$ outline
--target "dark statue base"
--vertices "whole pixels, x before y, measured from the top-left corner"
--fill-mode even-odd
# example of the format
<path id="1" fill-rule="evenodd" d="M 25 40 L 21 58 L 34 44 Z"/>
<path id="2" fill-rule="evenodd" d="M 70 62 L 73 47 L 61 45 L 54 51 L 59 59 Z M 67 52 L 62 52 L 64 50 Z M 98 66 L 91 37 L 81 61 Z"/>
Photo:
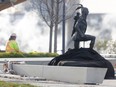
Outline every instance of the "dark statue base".
<path id="1" fill-rule="evenodd" d="M 72 49 L 68 50 L 65 54 L 58 56 L 51 60 L 48 65 L 59 66 L 73 66 L 77 67 L 75 66 L 84 67 L 95 67 L 106 68 L 108 69 L 106 74 L 105 79 L 113 79 L 115 78 L 114 73 L 114 69 L 112 65 L 109 61 L 104 58 L 98 53 L 94 50 L 89 48 L 81 48 L 79 49 Z"/>

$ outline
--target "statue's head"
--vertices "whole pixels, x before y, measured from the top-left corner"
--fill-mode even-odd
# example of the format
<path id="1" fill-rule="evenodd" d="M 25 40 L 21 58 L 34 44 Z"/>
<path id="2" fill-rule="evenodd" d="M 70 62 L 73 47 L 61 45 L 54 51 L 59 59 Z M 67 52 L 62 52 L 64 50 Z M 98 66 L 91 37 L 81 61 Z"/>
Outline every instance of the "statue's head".
<path id="1" fill-rule="evenodd" d="M 82 14 L 84 15 L 88 15 L 89 13 L 89 12 L 88 8 L 84 7 L 81 9 Z"/>
<path id="2" fill-rule="evenodd" d="M 88 8 L 82 6 L 84 5 L 80 4 L 79 3 L 79 8 L 78 6 L 76 10 L 82 9 L 81 10 L 82 15 L 86 15 L 86 17 L 89 13 L 89 12 Z"/>

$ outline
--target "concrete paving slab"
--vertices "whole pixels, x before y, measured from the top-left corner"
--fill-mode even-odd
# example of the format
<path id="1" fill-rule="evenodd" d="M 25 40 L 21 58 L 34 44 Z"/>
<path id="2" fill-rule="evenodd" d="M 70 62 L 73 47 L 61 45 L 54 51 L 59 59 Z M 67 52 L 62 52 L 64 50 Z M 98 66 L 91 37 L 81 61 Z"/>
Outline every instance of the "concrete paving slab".
<path id="1" fill-rule="evenodd" d="M 112 80 L 104 80 L 102 84 L 100 85 L 102 86 L 115 87 L 116 87 L 116 79 Z"/>
<path id="2" fill-rule="evenodd" d="M 12 75 L 5 74 L 7 75 L 7 77 L 4 77 L 5 75 L 2 77 L 0 77 L 0 80 L 10 82 L 20 83 L 25 84 L 29 84 L 39 87 L 116 87 L 116 79 L 112 80 L 104 80 L 102 84 L 95 85 L 89 84 L 75 84 L 63 82 L 57 81 L 48 80 L 42 79 L 44 80 L 40 79 L 36 80 L 29 79 L 25 79 L 21 78 L 20 80 L 20 76 Z M 9 79 L 8 77 L 9 75 L 10 78 Z M 11 77 L 15 77 L 13 78 L 11 78 Z"/>

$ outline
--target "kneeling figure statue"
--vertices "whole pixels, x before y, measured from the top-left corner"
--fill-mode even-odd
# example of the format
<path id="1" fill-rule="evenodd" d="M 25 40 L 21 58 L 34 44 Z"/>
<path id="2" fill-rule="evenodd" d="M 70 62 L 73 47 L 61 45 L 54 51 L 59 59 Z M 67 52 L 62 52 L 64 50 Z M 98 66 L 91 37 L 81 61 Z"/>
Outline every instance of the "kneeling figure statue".
<path id="1" fill-rule="evenodd" d="M 77 12 L 77 14 L 74 18 L 75 22 L 74 23 L 72 34 L 72 36 L 71 34 L 73 41 L 74 39 L 74 47 L 75 49 L 79 49 L 79 42 L 82 41 L 86 41 L 91 40 L 90 44 L 90 48 L 93 49 L 95 41 L 95 36 L 85 34 L 87 27 L 87 23 L 86 18 L 87 20 L 87 16 L 89 13 L 88 8 L 84 7 L 81 5 L 81 6 L 77 8 L 78 9 L 76 10 L 81 9 L 81 16 L 79 12 Z"/>

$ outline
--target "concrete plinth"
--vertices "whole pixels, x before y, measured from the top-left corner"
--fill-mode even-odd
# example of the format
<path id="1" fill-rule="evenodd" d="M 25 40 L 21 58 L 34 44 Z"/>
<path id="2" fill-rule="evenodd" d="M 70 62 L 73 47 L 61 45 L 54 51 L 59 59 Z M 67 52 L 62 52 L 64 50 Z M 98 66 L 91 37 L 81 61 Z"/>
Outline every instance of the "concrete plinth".
<path id="1" fill-rule="evenodd" d="M 82 84 L 87 83 L 97 83 L 99 84 L 103 82 L 107 69 L 105 68 L 96 68 L 92 67 L 94 68 L 90 67 L 75 67 L 59 66 L 55 66 L 39 65 L 18 65 L 14 64 L 13 67 L 13 68 L 17 73 L 21 75 L 32 76 L 36 76 L 51 80 L 61 81 L 65 82 L 74 83 Z"/>

